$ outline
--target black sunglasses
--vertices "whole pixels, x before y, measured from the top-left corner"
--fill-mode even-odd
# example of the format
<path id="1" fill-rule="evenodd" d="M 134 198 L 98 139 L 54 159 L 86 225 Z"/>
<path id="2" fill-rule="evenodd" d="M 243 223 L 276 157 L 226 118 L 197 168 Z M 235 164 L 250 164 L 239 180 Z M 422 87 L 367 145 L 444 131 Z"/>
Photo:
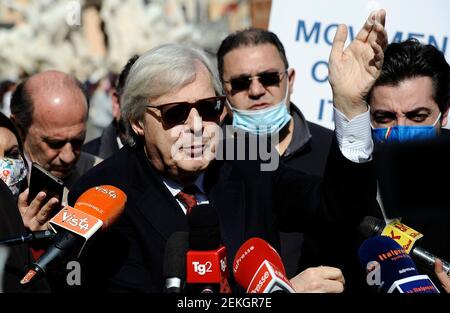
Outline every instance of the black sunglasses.
<path id="1" fill-rule="evenodd" d="M 278 85 L 283 78 L 282 75 L 288 72 L 286 70 L 282 72 L 273 71 L 275 72 L 264 72 L 254 76 L 242 76 L 234 78 L 229 81 L 223 81 L 226 83 L 230 83 L 233 91 L 237 92 L 241 91 L 248 90 L 252 82 L 252 80 L 257 79 L 265 87 Z"/>
<path id="2" fill-rule="evenodd" d="M 146 105 L 146 107 L 160 110 L 163 125 L 167 128 L 171 128 L 177 125 L 183 124 L 187 119 L 192 108 L 196 108 L 203 121 L 213 121 L 218 122 L 225 104 L 225 96 L 217 96 L 215 97 L 201 99 L 193 103 L 187 102 L 179 102 L 169 103 L 157 106 Z"/>

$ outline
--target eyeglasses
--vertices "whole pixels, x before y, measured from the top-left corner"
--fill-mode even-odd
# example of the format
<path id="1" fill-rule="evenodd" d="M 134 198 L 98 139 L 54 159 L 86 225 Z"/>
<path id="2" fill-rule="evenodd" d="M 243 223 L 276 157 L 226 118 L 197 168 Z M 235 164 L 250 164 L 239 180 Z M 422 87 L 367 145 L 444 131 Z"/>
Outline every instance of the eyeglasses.
<path id="1" fill-rule="evenodd" d="M 273 71 L 275 72 L 264 72 L 254 76 L 242 76 L 234 78 L 229 81 L 223 81 L 226 83 L 230 83 L 233 91 L 237 92 L 241 91 L 248 90 L 253 80 L 256 79 L 265 87 L 271 86 L 279 84 L 283 77 L 283 74 L 287 74 L 287 70 L 281 72 Z"/>
<path id="2" fill-rule="evenodd" d="M 215 97 L 201 99 L 193 103 L 185 102 L 176 102 L 155 106 L 147 105 L 146 107 L 160 110 L 163 125 L 167 128 L 171 128 L 177 125 L 183 124 L 187 119 L 192 108 L 196 109 L 203 120 L 208 121 L 218 121 L 223 109 L 225 102 L 225 96 L 217 96 Z"/>

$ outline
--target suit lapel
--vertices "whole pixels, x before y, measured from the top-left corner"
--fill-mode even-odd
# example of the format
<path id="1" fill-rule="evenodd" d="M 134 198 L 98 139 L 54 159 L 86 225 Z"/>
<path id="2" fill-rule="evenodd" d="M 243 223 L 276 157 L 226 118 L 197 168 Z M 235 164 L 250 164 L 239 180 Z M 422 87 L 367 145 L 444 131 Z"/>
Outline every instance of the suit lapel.
<path id="1" fill-rule="evenodd" d="M 150 186 L 139 201 L 137 206 L 145 218 L 147 222 L 151 224 L 165 239 L 169 238 L 171 234 L 177 231 L 187 231 L 188 229 L 187 218 L 175 200 L 169 192 L 160 188 L 153 188 L 156 186 Z"/>
<path id="2" fill-rule="evenodd" d="M 117 132 L 113 122 L 105 129 L 105 130 L 100 139 L 99 151 L 98 153 L 100 157 L 105 158 L 118 151 L 119 149 L 117 141 Z"/>
<path id="3" fill-rule="evenodd" d="M 234 174 L 230 162 L 217 161 L 213 161 L 205 174 L 205 189 L 211 204 L 217 209 L 220 221 L 222 238 L 230 252 L 235 252 L 243 242 L 245 238 L 245 205 L 245 187 L 239 176 Z M 188 227 L 187 218 L 174 198 L 164 185 L 159 176 L 150 165 L 144 153 L 138 155 L 141 161 L 149 166 L 143 170 L 147 173 L 145 183 L 147 187 L 138 202 L 137 207 L 146 219 L 164 238 L 168 239 L 173 232 L 178 231 L 188 231 Z"/>
<path id="4" fill-rule="evenodd" d="M 146 187 L 141 198 L 138 199 L 137 208 L 143 215 L 146 221 L 162 235 L 167 240 L 173 232 L 180 231 L 188 231 L 187 217 L 182 211 L 175 199 L 165 186 L 159 176 L 151 166 L 147 158 L 143 152 L 138 155 L 141 163 L 145 164 L 143 171 L 145 174 L 145 178 L 140 183 Z"/>

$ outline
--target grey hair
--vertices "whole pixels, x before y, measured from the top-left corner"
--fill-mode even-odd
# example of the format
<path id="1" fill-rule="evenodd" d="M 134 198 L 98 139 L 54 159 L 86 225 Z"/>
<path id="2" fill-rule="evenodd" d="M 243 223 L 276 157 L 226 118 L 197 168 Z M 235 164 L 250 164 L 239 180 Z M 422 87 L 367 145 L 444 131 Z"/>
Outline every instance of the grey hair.
<path id="1" fill-rule="evenodd" d="M 126 132 L 127 142 L 130 146 L 134 146 L 139 139 L 131 127 L 130 121 L 138 121 L 142 120 L 144 114 L 150 98 L 157 98 L 164 95 L 178 90 L 194 81 L 197 70 L 195 65 L 199 62 L 206 67 L 210 75 L 212 85 L 217 95 L 223 95 L 223 91 L 217 70 L 204 51 L 195 48 L 180 44 L 166 44 L 147 51 L 140 57 L 137 60 L 132 67 L 126 81 L 123 93 L 120 100 L 121 104 L 122 117 L 127 121 L 126 126 Z"/>

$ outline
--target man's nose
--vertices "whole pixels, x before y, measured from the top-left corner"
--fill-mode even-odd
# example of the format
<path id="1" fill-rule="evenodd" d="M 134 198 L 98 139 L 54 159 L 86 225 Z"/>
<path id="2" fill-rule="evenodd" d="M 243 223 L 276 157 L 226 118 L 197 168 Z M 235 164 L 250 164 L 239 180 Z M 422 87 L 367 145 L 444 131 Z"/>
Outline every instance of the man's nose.
<path id="1" fill-rule="evenodd" d="M 396 120 L 396 125 L 399 126 L 406 126 L 407 124 L 407 120 L 406 116 L 398 116 Z"/>
<path id="2" fill-rule="evenodd" d="M 254 77 L 251 81 L 248 92 L 250 97 L 255 98 L 257 98 L 263 95 L 265 92 L 266 91 L 264 86 L 260 82 L 258 77 Z"/>
<path id="3" fill-rule="evenodd" d="M 187 120 L 186 123 L 189 127 L 189 128 L 194 134 L 195 135 L 200 135 L 201 137 L 203 130 L 203 123 L 202 118 L 198 112 L 196 108 L 192 108 L 190 112 Z"/>
<path id="4" fill-rule="evenodd" d="M 66 164 L 70 164 L 74 162 L 76 158 L 76 155 L 71 144 L 71 143 L 68 142 L 61 148 L 59 153 L 59 157 L 62 162 Z"/>

